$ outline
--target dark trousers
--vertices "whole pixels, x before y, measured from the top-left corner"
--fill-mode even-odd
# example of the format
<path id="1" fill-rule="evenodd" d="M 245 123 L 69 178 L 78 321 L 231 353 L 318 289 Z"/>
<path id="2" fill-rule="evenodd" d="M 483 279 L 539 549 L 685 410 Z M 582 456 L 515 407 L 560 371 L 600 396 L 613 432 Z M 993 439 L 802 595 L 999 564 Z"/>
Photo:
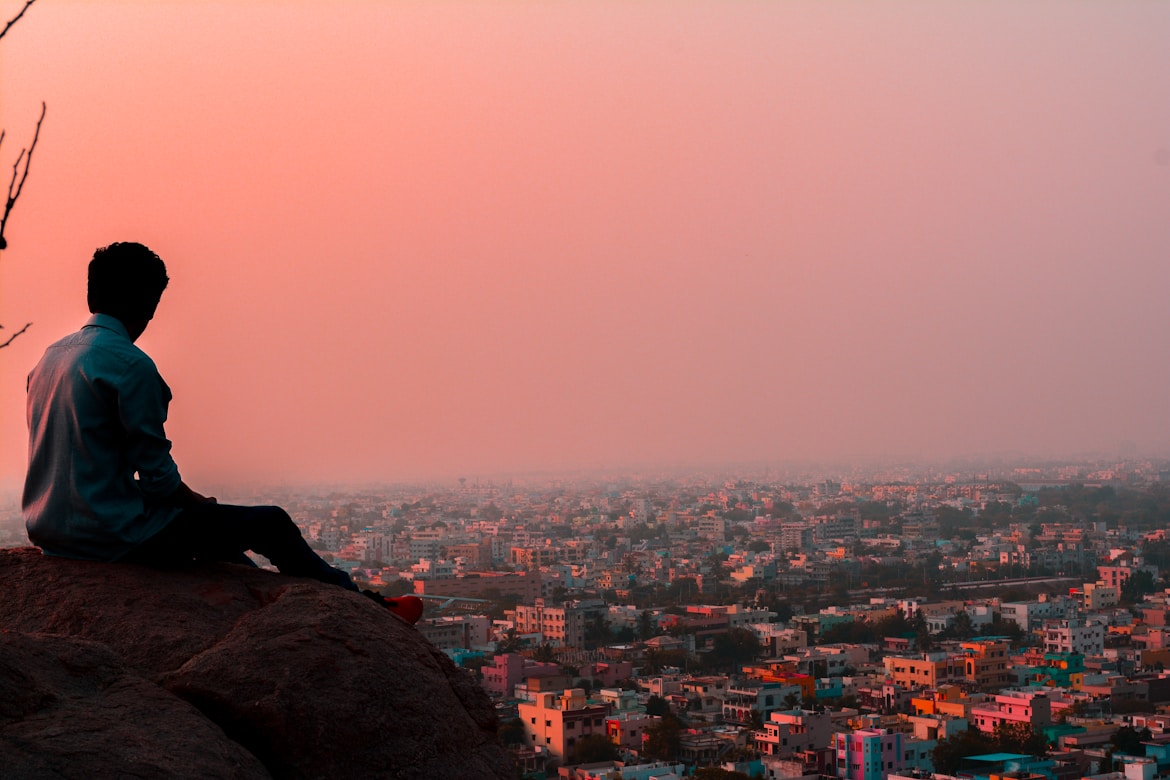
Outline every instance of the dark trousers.
<path id="1" fill-rule="evenodd" d="M 144 542 L 122 560 L 128 562 L 168 568 L 199 561 L 210 562 L 252 563 L 243 552 L 251 551 L 266 557 L 284 574 L 315 579 L 353 590 L 358 590 L 348 574 L 330 566 L 309 546 L 287 512 L 276 506 L 251 507 L 210 503 L 189 506 L 160 532 Z"/>

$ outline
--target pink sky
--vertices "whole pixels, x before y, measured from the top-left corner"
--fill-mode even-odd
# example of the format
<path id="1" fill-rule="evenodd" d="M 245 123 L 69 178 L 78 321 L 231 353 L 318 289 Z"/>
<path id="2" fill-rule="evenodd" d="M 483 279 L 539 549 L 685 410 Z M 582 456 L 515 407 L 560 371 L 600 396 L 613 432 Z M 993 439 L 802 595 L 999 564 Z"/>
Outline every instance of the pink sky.
<path id="1" fill-rule="evenodd" d="M 0 258 L 0 323 L 35 326 L 0 355 L 0 481 L 20 480 L 24 466 L 23 379 L 46 345 L 85 322 L 84 268 L 96 245 L 138 239 L 164 256 L 173 282 L 142 341 L 175 393 L 169 432 L 188 482 L 264 479 L 400 479 L 623 464 L 790 460 L 858 455 L 931 457 L 1011 451 L 1039 454 L 1110 452 L 1129 440 L 1143 453 L 1170 453 L 1170 2 L 313 2 L 41 1 L 0 44 L 0 124 L 7 129 L 0 172 L 30 135 L 41 99 L 50 106 L 29 183 L 6 232 L 11 247 Z M 22 3 L 0 0 L 5 19 Z"/>

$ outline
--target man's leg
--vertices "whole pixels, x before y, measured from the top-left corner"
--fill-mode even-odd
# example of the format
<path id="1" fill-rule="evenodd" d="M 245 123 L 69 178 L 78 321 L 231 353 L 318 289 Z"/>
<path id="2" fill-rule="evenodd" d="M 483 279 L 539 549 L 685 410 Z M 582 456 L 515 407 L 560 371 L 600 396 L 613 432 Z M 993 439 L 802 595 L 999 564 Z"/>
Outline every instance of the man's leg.
<path id="1" fill-rule="evenodd" d="M 126 558 L 127 562 L 161 565 L 173 565 L 195 560 L 204 561 L 242 562 L 244 551 L 250 550 L 266 557 L 284 574 L 311 578 L 352 590 L 358 590 L 349 575 L 330 566 L 307 544 L 296 525 L 282 508 L 271 506 L 250 507 L 208 503 L 186 508 L 162 531 L 142 544 Z"/>

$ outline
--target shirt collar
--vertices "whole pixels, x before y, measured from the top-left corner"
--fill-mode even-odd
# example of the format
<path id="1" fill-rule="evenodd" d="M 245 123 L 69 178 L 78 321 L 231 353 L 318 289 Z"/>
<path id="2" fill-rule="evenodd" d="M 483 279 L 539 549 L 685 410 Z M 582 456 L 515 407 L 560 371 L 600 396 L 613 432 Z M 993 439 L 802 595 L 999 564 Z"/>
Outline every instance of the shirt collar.
<path id="1" fill-rule="evenodd" d="M 120 335 L 130 341 L 129 334 L 124 324 L 118 319 L 111 315 L 96 313 L 91 316 L 86 322 L 85 327 L 98 327 L 110 330 Z"/>

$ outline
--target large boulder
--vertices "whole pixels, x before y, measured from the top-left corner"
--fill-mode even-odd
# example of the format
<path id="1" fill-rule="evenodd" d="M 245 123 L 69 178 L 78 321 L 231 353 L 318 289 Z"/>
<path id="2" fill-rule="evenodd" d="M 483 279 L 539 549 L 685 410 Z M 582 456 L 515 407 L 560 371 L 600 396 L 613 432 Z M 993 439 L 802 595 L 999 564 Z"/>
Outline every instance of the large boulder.
<path id="1" fill-rule="evenodd" d="M 137 566 L 76 561 L 43 556 L 35 549 L 0 551 L 0 760 L 7 777 L 37 777 L 512 778 L 515 773 L 507 753 L 495 739 L 495 714 L 489 699 L 472 679 L 411 628 L 368 599 L 332 586 L 236 565 L 203 566 L 168 572 Z"/>

